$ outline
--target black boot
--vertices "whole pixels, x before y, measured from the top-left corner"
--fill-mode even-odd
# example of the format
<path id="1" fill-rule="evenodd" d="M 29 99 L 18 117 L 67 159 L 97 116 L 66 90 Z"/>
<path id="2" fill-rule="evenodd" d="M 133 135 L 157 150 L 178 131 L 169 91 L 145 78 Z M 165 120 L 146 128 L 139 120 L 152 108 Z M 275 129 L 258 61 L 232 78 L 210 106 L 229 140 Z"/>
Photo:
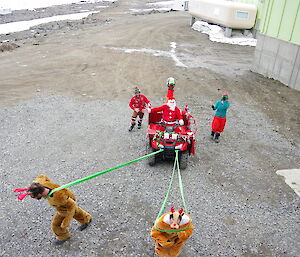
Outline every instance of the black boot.
<path id="1" fill-rule="evenodd" d="M 211 139 L 214 139 L 215 133 L 213 130 L 211 133 Z"/>
<path id="2" fill-rule="evenodd" d="M 214 139 L 216 143 L 219 143 L 219 139 L 220 133 L 216 132 L 215 137 Z"/>
<path id="3" fill-rule="evenodd" d="M 79 230 L 81 231 L 87 228 L 90 224 L 92 220 L 91 218 L 90 221 L 87 223 L 80 225 L 78 229 Z"/>
<path id="4" fill-rule="evenodd" d="M 69 238 L 64 240 L 56 240 L 52 243 L 56 246 L 58 246 L 63 244 L 68 240 L 69 240 Z"/>
<path id="5" fill-rule="evenodd" d="M 141 129 L 142 122 L 138 122 L 138 129 Z"/>
<path id="6" fill-rule="evenodd" d="M 132 132 L 133 127 L 134 129 L 135 124 L 131 124 L 130 128 L 128 129 L 130 133 L 131 130 Z"/>

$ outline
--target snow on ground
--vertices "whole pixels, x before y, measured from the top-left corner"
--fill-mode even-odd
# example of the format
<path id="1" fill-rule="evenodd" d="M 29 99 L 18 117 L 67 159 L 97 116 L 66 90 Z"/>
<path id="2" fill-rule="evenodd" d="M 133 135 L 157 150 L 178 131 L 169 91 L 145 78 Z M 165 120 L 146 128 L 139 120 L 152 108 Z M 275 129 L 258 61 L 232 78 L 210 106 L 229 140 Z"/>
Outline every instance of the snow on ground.
<path id="1" fill-rule="evenodd" d="M 60 15 L 37 19 L 26 21 L 13 22 L 4 24 L 0 24 L 0 34 L 4 34 L 22 31 L 27 30 L 34 26 L 38 25 L 55 21 L 68 20 L 78 20 L 88 16 L 89 15 L 93 13 L 98 13 L 96 12 L 80 12 L 82 13 L 77 13 L 65 15 Z"/>
<path id="2" fill-rule="evenodd" d="M 30 10 L 38 8 L 42 8 L 57 5 L 61 5 L 68 4 L 84 2 L 81 0 L 20 0 L 1 0 L 0 5 L 0 10 L 2 9 L 9 10 L 7 9 L 16 10 L 28 9 Z M 118 0 L 85 0 L 84 3 L 109 2 L 116 1 Z"/>
<path id="3" fill-rule="evenodd" d="M 217 25 L 212 25 L 206 22 L 202 21 L 197 21 L 193 24 L 192 28 L 195 30 L 205 34 L 208 34 L 211 41 L 223 43 L 234 44 L 252 46 L 256 46 L 257 39 L 253 38 L 253 36 L 251 32 L 250 34 L 246 36 L 241 33 L 240 33 L 233 31 L 232 33 L 232 37 L 225 37 L 225 30 L 221 27 Z"/>
<path id="4" fill-rule="evenodd" d="M 0 6 L 0 15 L 3 15 L 11 13 L 13 11 L 9 8 L 1 8 Z"/>
<path id="5" fill-rule="evenodd" d="M 279 170 L 275 173 L 277 174 L 284 177 L 285 179 L 286 184 L 288 184 L 295 192 L 299 197 L 300 195 L 300 169 L 290 169 L 286 170 Z"/>
<path id="6" fill-rule="evenodd" d="M 177 45 L 176 42 L 170 42 L 170 51 L 166 51 L 151 49 L 146 48 L 136 49 L 120 47 L 101 47 L 104 48 L 109 49 L 117 51 L 122 51 L 126 53 L 129 53 L 138 52 L 150 54 L 154 56 L 162 56 L 171 58 L 175 63 L 176 66 L 183 67 L 188 67 L 184 63 L 180 61 L 176 54 L 175 50 Z"/>
<path id="7" fill-rule="evenodd" d="M 174 4 L 175 1 L 162 1 L 164 2 L 147 3 L 147 7 L 148 6 L 151 8 L 143 9 L 131 9 L 129 10 L 136 13 L 141 12 L 150 12 L 154 10 L 165 12 L 169 11 L 173 8 Z"/>
<path id="8" fill-rule="evenodd" d="M 147 9 L 130 9 L 130 11 L 135 13 L 146 12 L 150 12 L 154 10 L 160 11 L 163 12 L 165 12 L 163 11 L 167 12 L 171 10 L 171 8 L 151 8 Z"/>
<path id="9" fill-rule="evenodd" d="M 151 6 L 158 6 L 162 8 L 170 8 L 170 10 L 173 6 L 175 1 L 163 1 L 161 2 L 149 3 L 146 5 Z"/>
<path id="10" fill-rule="evenodd" d="M 111 2 L 118 0 L 84 0 L 86 1 L 78 0 L 21 0 L 23 1 L 17 0 L 1 0 L 0 5 L 0 14 L 3 15 L 11 13 L 14 10 L 25 10 L 23 9 L 33 10 L 37 8 L 43 8 L 51 6 L 59 5 L 63 5 L 75 3 L 82 4 L 86 3 L 90 3 Z M 27 21 L 21 21 L 8 23 L 0 25 L 0 34 L 4 34 L 22 31 L 27 30 L 31 27 L 34 26 L 55 21 L 68 20 L 78 20 L 88 16 L 88 15 L 92 13 L 96 13 L 97 12 L 92 12 L 86 9 L 85 12 L 81 11 L 80 13 L 75 13 L 67 15 L 58 15 L 45 18 L 36 19 Z M 105 8 L 103 5 L 101 8 Z"/>

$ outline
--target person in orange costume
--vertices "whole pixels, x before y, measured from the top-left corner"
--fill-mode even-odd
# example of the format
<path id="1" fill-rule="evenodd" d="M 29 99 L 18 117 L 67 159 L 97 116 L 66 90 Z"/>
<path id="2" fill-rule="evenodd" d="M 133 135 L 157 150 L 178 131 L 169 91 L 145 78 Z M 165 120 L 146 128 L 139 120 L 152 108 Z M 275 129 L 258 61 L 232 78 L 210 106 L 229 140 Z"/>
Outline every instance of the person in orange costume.
<path id="1" fill-rule="evenodd" d="M 56 245 L 61 245 L 70 238 L 70 234 L 68 228 L 73 218 L 83 225 L 79 226 L 79 230 L 83 230 L 88 227 L 91 221 L 91 215 L 79 207 L 76 203 L 76 199 L 72 191 L 66 188 L 55 192 L 47 199 L 50 206 L 54 207 L 57 211 L 52 223 L 52 229 L 58 239 L 53 243 Z M 17 197 L 21 200 L 27 195 L 29 195 L 33 198 L 39 200 L 42 198 L 46 198 L 51 191 L 56 188 L 60 187 L 59 185 L 55 184 L 44 174 L 40 174 L 31 185 L 29 188 L 23 189 L 16 189 L 14 192 L 27 191 L 27 193 Z"/>
<path id="2" fill-rule="evenodd" d="M 180 255 L 182 248 L 184 244 L 192 234 L 194 227 L 192 224 L 192 220 L 188 214 L 184 213 L 182 207 L 179 211 L 175 211 L 174 207 L 172 205 L 171 211 L 162 215 L 156 222 L 151 231 L 151 236 L 155 243 L 155 251 L 158 256 L 163 257 L 176 257 Z"/>

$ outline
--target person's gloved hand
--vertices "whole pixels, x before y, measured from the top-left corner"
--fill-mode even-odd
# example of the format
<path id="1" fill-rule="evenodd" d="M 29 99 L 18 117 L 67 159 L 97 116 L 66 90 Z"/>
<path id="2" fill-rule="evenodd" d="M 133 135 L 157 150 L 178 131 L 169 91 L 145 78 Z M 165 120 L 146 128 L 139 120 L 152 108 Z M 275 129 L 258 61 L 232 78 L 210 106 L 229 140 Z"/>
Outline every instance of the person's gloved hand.
<path id="1" fill-rule="evenodd" d="M 182 120 L 183 119 L 179 120 L 179 125 L 183 126 L 184 125 L 184 121 Z"/>
<path id="2" fill-rule="evenodd" d="M 139 108 L 135 108 L 134 110 L 135 112 L 139 112 Z"/>
<path id="3" fill-rule="evenodd" d="M 215 109 L 215 108 L 213 104 L 212 106 L 211 106 L 214 111 Z"/>
<path id="4" fill-rule="evenodd" d="M 151 113 L 151 108 L 149 106 L 147 109 L 148 113 Z"/>

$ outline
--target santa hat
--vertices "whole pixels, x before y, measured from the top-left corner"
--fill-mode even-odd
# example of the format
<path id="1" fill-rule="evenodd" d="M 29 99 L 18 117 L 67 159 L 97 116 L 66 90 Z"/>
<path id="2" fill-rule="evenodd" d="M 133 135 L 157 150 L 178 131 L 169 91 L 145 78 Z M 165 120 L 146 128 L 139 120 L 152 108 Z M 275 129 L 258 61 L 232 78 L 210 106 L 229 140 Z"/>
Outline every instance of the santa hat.
<path id="1" fill-rule="evenodd" d="M 135 87 L 134 92 L 136 94 L 141 92 L 139 88 L 137 87 Z"/>
<path id="2" fill-rule="evenodd" d="M 223 93 L 222 98 L 228 99 L 228 97 L 229 99 L 228 94 L 224 94 Z"/>

